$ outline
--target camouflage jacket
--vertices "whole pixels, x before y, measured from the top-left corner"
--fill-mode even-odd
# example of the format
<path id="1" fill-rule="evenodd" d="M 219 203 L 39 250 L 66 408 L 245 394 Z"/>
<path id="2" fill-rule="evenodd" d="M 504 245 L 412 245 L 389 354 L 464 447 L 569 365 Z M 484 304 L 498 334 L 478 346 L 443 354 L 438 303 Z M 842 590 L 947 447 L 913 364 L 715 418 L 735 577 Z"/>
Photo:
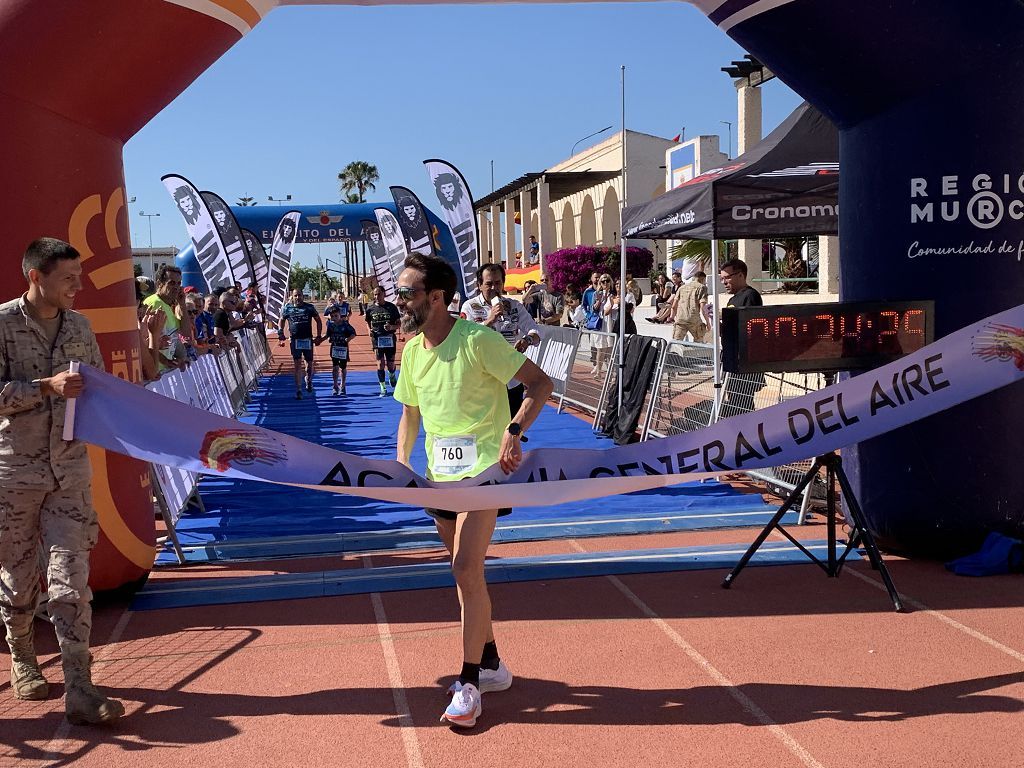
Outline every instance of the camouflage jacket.
<path id="1" fill-rule="evenodd" d="M 66 406 L 65 398 L 42 396 L 38 380 L 68 369 L 70 361 L 77 360 L 102 369 L 103 362 L 95 336 L 87 319 L 75 311 L 65 311 L 53 348 L 49 349 L 44 330 L 27 314 L 24 297 L 0 305 L 0 485 L 9 488 L 54 490 L 56 486 L 63 490 L 87 488 L 91 477 L 85 444 L 78 441 L 64 441 L 62 437 Z"/>

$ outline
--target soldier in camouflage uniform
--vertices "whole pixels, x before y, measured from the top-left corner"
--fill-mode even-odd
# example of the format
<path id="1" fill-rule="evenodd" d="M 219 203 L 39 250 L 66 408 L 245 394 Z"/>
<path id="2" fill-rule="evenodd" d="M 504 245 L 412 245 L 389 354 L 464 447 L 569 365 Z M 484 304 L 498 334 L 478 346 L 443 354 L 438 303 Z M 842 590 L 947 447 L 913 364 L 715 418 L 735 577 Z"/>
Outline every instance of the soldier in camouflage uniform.
<path id="1" fill-rule="evenodd" d="M 17 699 L 46 699 L 49 689 L 36 660 L 33 642 L 33 622 L 40 581 L 40 543 L 45 555 L 49 613 L 59 642 L 65 676 L 66 715 L 73 724 L 112 722 L 125 713 L 122 704 L 107 698 L 92 684 L 89 645 L 92 594 L 88 584 L 90 551 L 97 541 L 98 526 L 90 491 L 90 468 L 84 443 L 62 440 L 67 400 L 82 392 L 82 375 L 67 370 L 73 359 L 103 369 L 103 360 L 87 318 L 71 310 L 75 296 L 82 286 L 78 251 L 63 241 L 44 237 L 31 243 L 22 261 L 29 288 L 21 298 L 0 305 L 0 610 L 12 656 L 11 684 Z"/>

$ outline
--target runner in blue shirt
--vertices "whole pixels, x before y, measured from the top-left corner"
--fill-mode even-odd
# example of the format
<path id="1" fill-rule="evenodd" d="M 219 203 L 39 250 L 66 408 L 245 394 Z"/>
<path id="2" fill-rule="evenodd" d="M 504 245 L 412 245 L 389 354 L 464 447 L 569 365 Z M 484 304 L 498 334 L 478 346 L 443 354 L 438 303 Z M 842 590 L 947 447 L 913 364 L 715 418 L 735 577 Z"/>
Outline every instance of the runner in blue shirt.
<path id="1" fill-rule="evenodd" d="M 278 327 L 279 346 L 283 346 L 286 339 L 284 332 L 284 324 L 287 319 L 291 341 L 290 348 L 294 363 L 294 374 L 296 389 L 296 399 L 302 400 L 302 359 L 306 359 L 307 369 L 306 388 L 309 393 L 313 391 L 314 360 L 313 353 L 314 337 L 312 331 L 312 324 L 315 320 L 317 331 L 315 339 L 319 340 L 322 334 L 322 322 L 316 309 L 312 304 L 305 301 L 303 292 L 299 289 L 293 289 L 290 296 L 290 303 L 286 304 L 282 312 Z"/>
<path id="2" fill-rule="evenodd" d="M 398 308 L 393 303 L 386 301 L 384 288 L 378 286 L 374 293 L 374 302 L 365 309 L 365 318 L 370 331 L 371 342 L 378 362 L 378 377 L 380 388 L 380 397 L 387 397 L 388 391 L 385 381 L 385 364 L 390 372 L 390 382 L 393 389 L 397 384 L 395 357 L 397 342 L 396 332 L 401 320 Z"/>
<path id="3" fill-rule="evenodd" d="M 336 290 L 332 292 L 330 302 L 323 312 L 325 317 L 329 317 L 335 307 L 340 307 L 342 316 L 350 316 L 350 306 L 341 291 Z"/>
<path id="4" fill-rule="evenodd" d="M 349 321 L 349 315 L 346 304 L 345 311 L 339 304 L 329 307 L 330 313 L 325 338 L 329 340 L 332 363 L 333 395 L 346 394 L 346 381 L 347 365 L 349 358 L 349 341 L 358 334 Z M 339 384 L 339 370 L 340 372 L 340 387 Z"/>

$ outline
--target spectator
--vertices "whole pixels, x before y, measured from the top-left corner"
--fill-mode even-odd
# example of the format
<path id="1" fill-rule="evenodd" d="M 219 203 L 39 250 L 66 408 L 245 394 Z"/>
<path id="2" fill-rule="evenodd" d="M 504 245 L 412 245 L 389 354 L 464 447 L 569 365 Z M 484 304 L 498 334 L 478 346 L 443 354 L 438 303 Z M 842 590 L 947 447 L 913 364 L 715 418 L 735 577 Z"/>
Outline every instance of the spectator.
<path id="1" fill-rule="evenodd" d="M 657 276 L 655 283 L 652 287 L 652 291 L 656 296 L 655 305 L 657 310 L 661 310 L 663 306 L 670 300 L 673 291 L 665 274 L 662 273 Z"/>
<path id="2" fill-rule="evenodd" d="M 554 326 L 560 325 L 564 309 L 564 301 L 562 295 L 549 291 L 544 274 L 542 276 L 535 299 L 535 303 L 538 309 L 537 314 L 538 323 Z"/>
<path id="3" fill-rule="evenodd" d="M 634 306 L 640 305 L 642 303 L 643 295 L 643 291 L 630 273 L 626 273 L 626 288 L 632 295 L 634 299 Z"/>
<path id="4" fill-rule="evenodd" d="M 584 291 L 582 295 L 582 305 L 585 313 L 589 314 L 593 312 L 594 297 L 599 288 L 599 282 L 601 275 L 597 272 L 592 272 L 590 279 L 590 285 Z"/>
<path id="5" fill-rule="evenodd" d="M 157 379 L 160 374 L 159 362 L 161 354 L 161 348 L 170 342 L 164 335 L 165 314 L 161 311 L 144 305 L 145 294 L 142 284 L 136 282 L 137 311 L 139 323 L 140 359 L 143 381 L 151 381 Z"/>
<path id="6" fill-rule="evenodd" d="M 460 317 L 460 310 L 462 302 L 459 292 L 455 292 L 452 302 L 449 304 L 448 308 L 449 314 L 456 317 Z"/>
<path id="7" fill-rule="evenodd" d="M 209 343 L 215 342 L 216 338 L 216 330 L 214 322 L 214 314 L 219 308 L 219 300 L 217 296 L 210 294 L 203 299 L 203 305 L 196 314 L 194 323 L 196 331 L 195 334 L 197 340 Z"/>
<path id="8" fill-rule="evenodd" d="M 586 313 L 581 304 L 581 295 L 574 293 L 566 292 L 564 299 L 567 321 L 563 327 L 571 327 L 579 329 L 583 329 L 586 318 Z"/>
<path id="9" fill-rule="evenodd" d="M 184 370 L 187 365 L 186 353 L 178 332 L 180 325 L 179 315 L 176 310 L 179 304 L 179 299 L 182 294 L 181 287 L 182 274 L 179 268 L 169 265 L 163 265 L 156 274 L 156 292 L 144 300 L 144 305 L 161 312 L 165 315 L 164 332 L 170 339 L 170 344 L 164 349 L 162 344 L 159 360 L 161 371 L 174 367 Z"/>
<path id="10" fill-rule="evenodd" d="M 609 332 L 618 334 L 620 330 L 619 313 L 625 304 L 625 316 L 624 329 L 626 334 L 636 334 L 637 332 L 633 315 L 635 300 L 633 293 L 628 290 L 622 292 L 620 281 L 615 279 L 612 297 L 612 309 L 609 315 L 610 325 Z"/>
<path id="11" fill-rule="evenodd" d="M 540 260 L 540 251 L 538 242 L 536 236 L 530 234 L 529 241 L 530 239 L 528 257 L 528 264 L 533 265 L 538 264 Z"/>
<path id="12" fill-rule="evenodd" d="M 213 312 L 213 318 L 217 343 L 223 348 L 240 349 L 238 342 L 234 339 L 232 332 L 241 326 L 234 324 L 231 314 L 234 308 L 234 300 L 230 293 L 221 289 L 214 289 L 214 298 L 219 300 L 219 306 Z"/>
<path id="13" fill-rule="evenodd" d="M 536 320 L 538 315 L 538 309 L 536 301 L 536 281 L 529 279 L 524 282 L 524 287 L 521 302 L 532 319 Z"/>
<path id="14" fill-rule="evenodd" d="M 587 313 L 587 328 L 593 325 L 592 318 L 596 316 L 599 320 L 597 326 L 591 330 L 603 331 L 607 334 L 611 334 L 612 330 L 608 327 L 610 314 L 613 307 L 612 280 L 610 274 L 604 274 L 599 276 L 598 287 L 592 298 L 591 311 Z M 607 365 L 605 359 L 613 343 L 613 337 L 609 335 L 594 335 L 592 344 L 595 354 L 593 359 L 594 365 L 591 372 L 595 378 L 602 378 L 607 369 Z"/>
<path id="15" fill-rule="evenodd" d="M 461 310 L 462 317 L 476 323 L 488 326 L 502 335 L 517 351 L 522 352 L 528 347 L 540 344 L 541 338 L 536 324 L 526 311 L 523 304 L 504 295 L 505 268 L 499 264 L 486 264 L 477 271 L 477 279 L 481 291 L 476 297 L 465 302 Z M 524 400 L 524 385 L 513 378 L 507 385 L 510 416 L 517 414 Z"/>
<path id="16" fill-rule="evenodd" d="M 675 295 L 682 284 L 681 274 L 678 272 L 673 272 L 672 277 L 672 281 L 662 288 L 660 292 L 659 310 L 654 317 L 648 318 L 648 322 L 657 323 L 666 323 L 673 319 L 676 311 Z"/>
<path id="17" fill-rule="evenodd" d="M 705 323 L 703 317 L 708 298 L 708 291 L 706 285 L 706 274 L 702 271 L 698 271 L 691 282 L 685 284 L 676 292 L 674 304 L 676 308 L 674 317 L 673 334 L 673 340 L 684 340 L 689 332 L 693 342 L 702 343 L 704 338 Z"/>

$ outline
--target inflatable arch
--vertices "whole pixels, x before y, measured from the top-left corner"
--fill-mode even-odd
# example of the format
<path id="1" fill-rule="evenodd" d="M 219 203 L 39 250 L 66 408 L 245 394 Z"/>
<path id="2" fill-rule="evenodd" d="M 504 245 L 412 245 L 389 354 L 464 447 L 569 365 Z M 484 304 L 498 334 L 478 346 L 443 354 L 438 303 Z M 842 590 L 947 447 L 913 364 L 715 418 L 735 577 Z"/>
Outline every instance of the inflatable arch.
<path id="1" fill-rule="evenodd" d="M 694 0 L 711 20 L 836 122 L 842 132 L 842 296 L 847 299 L 936 299 L 938 335 L 1020 302 L 1024 294 L 1024 158 L 1018 132 L 1024 118 L 1024 4 L 1019 1 L 897 3 L 890 0 Z M 21 286 L 20 259 L 23 246 L 41 234 L 67 238 L 81 251 L 87 280 L 79 304 L 96 329 L 109 368 L 127 378 L 138 378 L 138 353 L 122 164 L 123 143 L 277 5 L 300 4 L 289 0 L 6 0 L 0 7 L 0 133 L 6 183 L 0 189 L 0 203 L 12 213 L 0 270 L 8 297 Z M 863 506 L 882 540 L 903 548 L 930 552 L 973 544 L 988 527 L 1024 534 L 1024 473 L 1012 466 L 1024 453 L 1020 387 L 1005 390 L 857 447 L 848 454 Z M 94 492 L 104 535 L 94 557 L 94 585 L 102 590 L 144 576 L 152 564 L 153 522 L 146 468 L 135 461 L 94 451 Z"/>

